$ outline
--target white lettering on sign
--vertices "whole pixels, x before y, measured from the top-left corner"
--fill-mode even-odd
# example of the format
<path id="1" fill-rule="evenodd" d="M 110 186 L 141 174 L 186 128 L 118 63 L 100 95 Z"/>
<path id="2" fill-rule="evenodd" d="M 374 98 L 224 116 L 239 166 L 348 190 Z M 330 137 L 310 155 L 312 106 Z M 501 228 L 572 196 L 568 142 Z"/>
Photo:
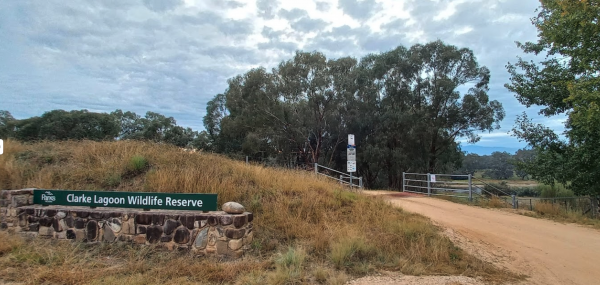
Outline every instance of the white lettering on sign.
<path id="1" fill-rule="evenodd" d="M 67 197 L 67 202 L 74 203 L 91 203 L 92 199 L 92 198 L 83 194 L 81 196 L 77 196 L 74 194 L 68 194 Z"/>
<path id="2" fill-rule="evenodd" d="M 41 199 L 45 202 L 47 203 L 51 203 L 55 201 L 56 199 L 56 197 L 49 191 L 47 191 L 41 195 Z"/>
<path id="3" fill-rule="evenodd" d="M 202 200 L 177 199 L 173 199 L 169 197 L 166 197 L 165 205 L 168 206 L 183 206 L 185 207 L 190 206 L 202 208 L 203 202 Z"/>

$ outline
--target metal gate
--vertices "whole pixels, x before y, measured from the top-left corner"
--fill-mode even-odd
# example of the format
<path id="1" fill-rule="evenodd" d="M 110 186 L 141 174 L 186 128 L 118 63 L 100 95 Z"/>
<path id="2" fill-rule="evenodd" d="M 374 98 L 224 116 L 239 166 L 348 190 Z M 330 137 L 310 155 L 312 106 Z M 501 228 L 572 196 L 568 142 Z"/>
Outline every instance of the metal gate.
<path id="1" fill-rule="evenodd" d="M 417 193 L 429 196 L 437 195 L 464 198 L 472 202 L 474 198 L 486 198 L 495 197 L 504 201 L 514 207 L 517 205 L 514 194 L 513 196 L 479 179 L 474 178 L 471 174 L 463 175 L 448 174 L 414 173 L 407 173 L 403 172 L 403 184 L 402 186 L 403 192 Z M 493 193 L 485 189 L 485 185 L 494 189 Z"/>
<path id="2" fill-rule="evenodd" d="M 363 189 L 363 182 L 362 177 L 351 176 L 351 175 L 315 163 L 314 166 L 314 170 L 316 174 L 325 176 L 338 181 L 342 184 L 350 186 L 351 188 L 356 187 L 359 189 Z"/>

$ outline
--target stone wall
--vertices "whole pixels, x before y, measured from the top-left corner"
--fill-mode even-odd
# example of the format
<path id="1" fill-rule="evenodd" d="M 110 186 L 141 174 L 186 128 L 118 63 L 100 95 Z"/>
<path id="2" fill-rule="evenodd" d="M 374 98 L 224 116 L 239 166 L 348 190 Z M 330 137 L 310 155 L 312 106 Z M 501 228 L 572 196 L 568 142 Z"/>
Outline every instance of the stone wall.
<path id="1" fill-rule="evenodd" d="M 2 190 L 0 197 L 0 229 L 22 234 L 27 236 L 51 238 L 84 242 L 131 242 L 139 244 L 158 244 L 170 249 L 188 250 L 198 255 L 213 255 L 239 257 L 249 248 L 253 238 L 253 214 L 248 212 L 233 215 L 223 211 L 199 212 L 192 211 L 152 210 L 148 211 L 122 208 L 98 208 L 66 206 L 50 206 L 32 205 L 33 188 L 22 190 Z"/>

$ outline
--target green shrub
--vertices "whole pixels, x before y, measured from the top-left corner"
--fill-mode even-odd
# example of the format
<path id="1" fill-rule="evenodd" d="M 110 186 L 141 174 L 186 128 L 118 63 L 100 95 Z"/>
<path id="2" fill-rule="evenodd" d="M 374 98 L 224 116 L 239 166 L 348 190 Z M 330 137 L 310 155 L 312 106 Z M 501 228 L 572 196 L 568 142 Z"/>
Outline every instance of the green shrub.
<path id="1" fill-rule="evenodd" d="M 575 195 L 572 190 L 567 189 L 563 186 L 559 184 L 553 186 L 547 185 L 541 185 L 537 186 L 537 189 L 540 193 L 540 197 L 545 198 L 549 198 L 570 197 L 574 197 Z"/>
<path id="2" fill-rule="evenodd" d="M 127 166 L 127 173 L 132 174 L 137 174 L 142 173 L 147 169 L 149 165 L 149 161 L 143 156 L 139 155 L 133 155 L 135 156 L 131 157 Z"/>

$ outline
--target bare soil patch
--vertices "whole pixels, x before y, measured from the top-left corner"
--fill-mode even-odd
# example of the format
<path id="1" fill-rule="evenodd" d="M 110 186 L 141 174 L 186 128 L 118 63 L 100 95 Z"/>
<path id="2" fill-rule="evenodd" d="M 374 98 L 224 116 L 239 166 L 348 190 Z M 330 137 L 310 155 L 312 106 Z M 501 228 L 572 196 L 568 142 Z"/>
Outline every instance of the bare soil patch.
<path id="1" fill-rule="evenodd" d="M 365 191 L 364 193 L 372 195 L 384 195 L 388 201 L 408 211 L 424 215 L 445 229 L 445 234 L 456 244 L 468 252 L 497 266 L 528 277 L 524 284 L 598 284 L 600 280 L 600 230 L 573 224 L 566 224 L 524 216 L 506 211 L 468 206 L 438 199 L 409 197 L 394 197 L 395 192 L 381 191 Z M 439 279 L 439 282 L 430 284 L 453 284 Z M 455 284 L 478 284 L 459 281 Z M 414 284 L 398 282 L 382 284 Z"/>

